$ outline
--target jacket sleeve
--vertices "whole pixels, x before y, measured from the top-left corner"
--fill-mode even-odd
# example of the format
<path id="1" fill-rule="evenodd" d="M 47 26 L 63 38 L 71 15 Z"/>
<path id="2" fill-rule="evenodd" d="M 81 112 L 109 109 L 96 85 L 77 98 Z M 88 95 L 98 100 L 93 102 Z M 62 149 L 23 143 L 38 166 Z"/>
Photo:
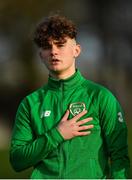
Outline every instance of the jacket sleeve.
<path id="1" fill-rule="evenodd" d="M 14 126 L 11 140 L 10 153 L 10 161 L 14 170 L 19 171 L 35 165 L 48 155 L 48 153 L 52 151 L 64 140 L 63 138 L 55 127 L 48 131 L 44 134 L 35 138 L 34 133 L 32 129 L 32 127 L 30 115 L 30 110 L 26 101 L 25 99 L 20 105 L 17 112 Z"/>
<path id="2" fill-rule="evenodd" d="M 115 97 L 106 89 L 100 95 L 99 105 L 100 113 L 101 126 L 105 142 L 106 142 L 107 151 L 109 155 L 110 161 L 111 177 L 109 178 L 120 179 L 124 179 L 128 178 L 129 166 L 128 148 L 127 141 L 127 128 L 122 109 L 119 103 Z"/>

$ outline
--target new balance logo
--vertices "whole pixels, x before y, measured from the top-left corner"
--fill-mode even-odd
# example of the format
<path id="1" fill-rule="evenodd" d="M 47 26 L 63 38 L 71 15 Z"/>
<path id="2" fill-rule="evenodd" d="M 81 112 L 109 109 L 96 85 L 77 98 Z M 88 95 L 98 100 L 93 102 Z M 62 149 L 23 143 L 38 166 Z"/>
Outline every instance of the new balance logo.
<path id="1" fill-rule="evenodd" d="M 47 110 L 41 113 L 41 118 L 45 117 L 49 117 L 51 113 L 51 111 L 49 110 Z"/>

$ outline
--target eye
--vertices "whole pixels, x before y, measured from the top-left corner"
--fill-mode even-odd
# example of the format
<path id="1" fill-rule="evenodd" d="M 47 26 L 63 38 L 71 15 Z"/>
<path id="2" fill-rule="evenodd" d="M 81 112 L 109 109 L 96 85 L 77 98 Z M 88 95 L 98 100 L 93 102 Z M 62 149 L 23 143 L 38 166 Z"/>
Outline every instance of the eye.
<path id="1" fill-rule="evenodd" d="M 46 50 L 51 49 L 51 45 L 49 44 L 50 45 L 45 45 L 43 46 L 43 50 Z"/>
<path id="2" fill-rule="evenodd" d="M 57 44 L 57 47 L 64 47 L 66 45 L 64 44 Z"/>

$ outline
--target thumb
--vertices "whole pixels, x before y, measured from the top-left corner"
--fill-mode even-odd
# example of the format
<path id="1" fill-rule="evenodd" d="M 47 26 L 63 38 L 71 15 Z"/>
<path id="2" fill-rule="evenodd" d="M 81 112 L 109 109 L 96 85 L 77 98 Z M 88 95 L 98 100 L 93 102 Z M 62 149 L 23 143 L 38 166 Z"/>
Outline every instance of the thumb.
<path id="1" fill-rule="evenodd" d="M 61 122 L 67 121 L 69 114 L 69 110 L 67 110 L 63 117 L 61 121 L 63 121 Z"/>

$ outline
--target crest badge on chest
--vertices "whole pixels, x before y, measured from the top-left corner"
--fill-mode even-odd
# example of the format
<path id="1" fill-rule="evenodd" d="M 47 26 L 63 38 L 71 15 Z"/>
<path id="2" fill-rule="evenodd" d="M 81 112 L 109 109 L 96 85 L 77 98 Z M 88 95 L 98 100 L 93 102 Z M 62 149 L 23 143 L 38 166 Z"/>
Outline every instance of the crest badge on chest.
<path id="1" fill-rule="evenodd" d="M 71 104 L 70 104 L 69 108 L 70 112 L 73 116 L 75 116 L 85 110 L 86 110 L 86 108 L 85 103 L 81 102 L 76 102 Z"/>

